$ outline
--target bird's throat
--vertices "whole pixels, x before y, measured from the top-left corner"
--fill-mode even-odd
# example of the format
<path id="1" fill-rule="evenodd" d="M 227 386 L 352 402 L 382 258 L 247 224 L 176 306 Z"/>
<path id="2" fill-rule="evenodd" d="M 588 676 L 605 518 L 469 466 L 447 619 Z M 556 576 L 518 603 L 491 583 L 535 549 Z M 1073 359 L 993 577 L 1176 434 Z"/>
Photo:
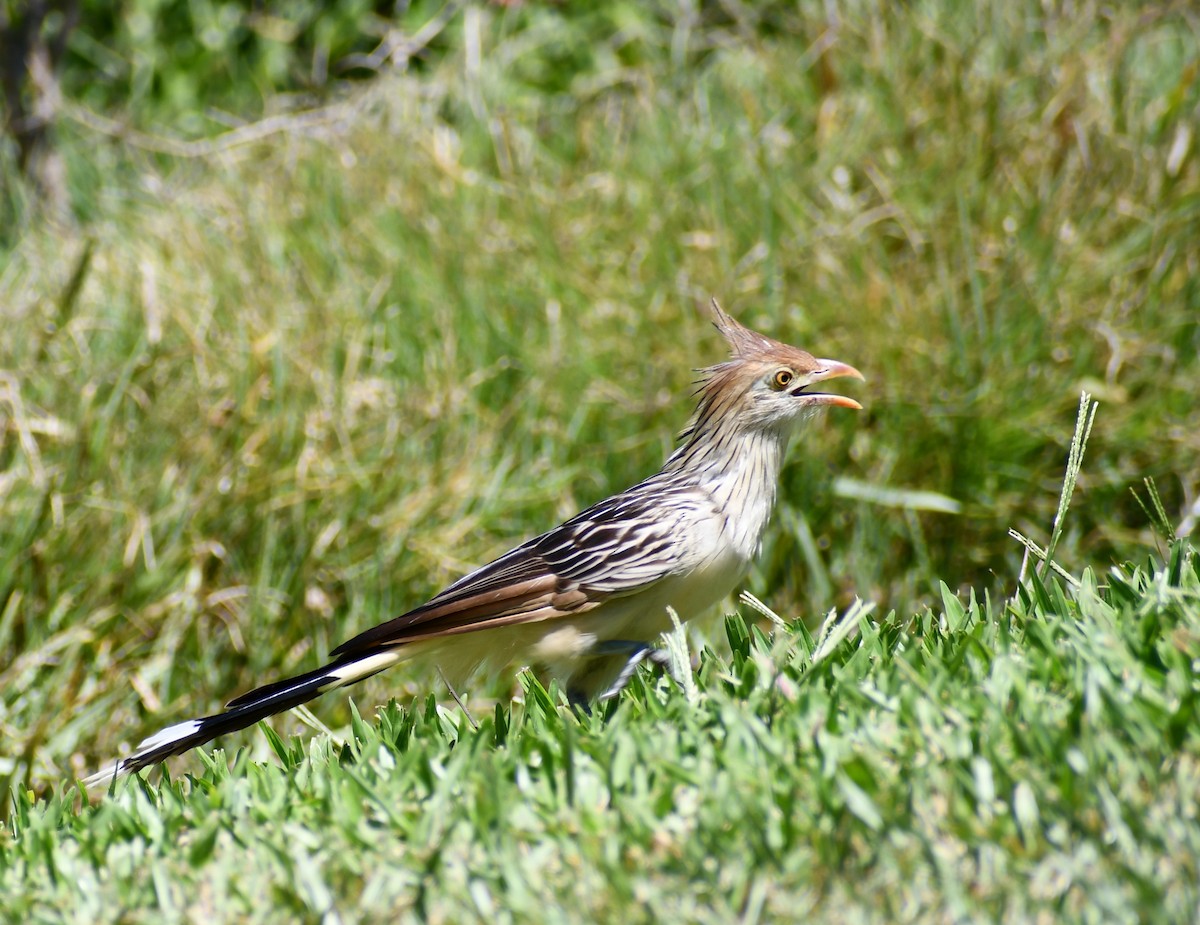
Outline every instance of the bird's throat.
<path id="1" fill-rule="evenodd" d="M 731 430 L 723 433 L 696 434 L 670 458 L 665 468 L 675 479 L 682 478 L 706 491 L 725 516 L 727 527 L 738 553 L 749 559 L 755 555 L 774 506 L 777 493 L 779 476 L 787 446 L 787 435 L 767 428 L 742 431 Z"/>

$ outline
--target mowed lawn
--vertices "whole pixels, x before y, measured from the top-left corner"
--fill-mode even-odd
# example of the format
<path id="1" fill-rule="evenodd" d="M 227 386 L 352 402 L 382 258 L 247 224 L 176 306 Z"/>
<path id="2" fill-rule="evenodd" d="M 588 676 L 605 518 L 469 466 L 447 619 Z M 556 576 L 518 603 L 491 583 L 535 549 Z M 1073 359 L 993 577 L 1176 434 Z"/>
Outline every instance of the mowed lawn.
<path id="1" fill-rule="evenodd" d="M 126 137 L 68 117 L 60 128 L 74 217 L 23 218 L 0 250 L 0 813 L 0 918 L 33 921 L 473 921 L 1193 921 L 1200 917 L 1199 575 L 1187 534 L 1200 514 L 1200 158 L 1200 38 L 1186 8 L 945 2 L 895 7 L 629 8 L 621 21 L 563 7 L 472 7 L 453 20 L 424 66 L 357 85 L 317 114 L 285 120 L 253 140 L 215 135 L 185 158 L 149 149 L 174 126 L 155 122 Z M 862 369 L 864 413 L 830 412 L 794 442 L 774 525 L 747 588 L 773 612 L 734 600 L 688 638 L 693 669 L 673 680 L 644 674 L 620 700 L 582 720 L 528 676 L 479 680 L 457 705 L 431 669 L 397 670 L 272 723 L 228 738 L 88 804 L 73 781 L 164 725 L 207 712 L 255 684 L 314 666 L 343 638 L 419 603 L 468 569 L 657 469 L 690 411 L 693 370 L 725 355 L 701 308 L 713 295 L 750 327 Z M 1053 572 L 1008 533 L 1050 543 L 1081 391 L 1100 402 L 1070 509 L 1060 523 Z"/>

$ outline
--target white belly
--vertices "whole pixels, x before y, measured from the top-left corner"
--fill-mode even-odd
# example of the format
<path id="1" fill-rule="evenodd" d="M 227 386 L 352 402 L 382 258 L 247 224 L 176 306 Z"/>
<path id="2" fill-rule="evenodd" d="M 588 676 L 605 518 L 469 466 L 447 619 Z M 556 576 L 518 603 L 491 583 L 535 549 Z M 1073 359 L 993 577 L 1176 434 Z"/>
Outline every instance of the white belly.
<path id="1" fill-rule="evenodd" d="M 479 670 L 494 674 L 511 665 L 542 667 L 566 687 L 571 677 L 587 669 L 597 645 L 612 641 L 655 643 L 660 635 L 671 629 L 670 607 L 682 622 L 701 616 L 730 594 L 747 572 L 749 561 L 726 547 L 725 551 L 686 575 L 672 576 L 637 594 L 614 598 L 584 614 L 459 635 L 420 646 L 421 651 L 412 653 L 433 661 L 454 685 L 463 684 Z"/>

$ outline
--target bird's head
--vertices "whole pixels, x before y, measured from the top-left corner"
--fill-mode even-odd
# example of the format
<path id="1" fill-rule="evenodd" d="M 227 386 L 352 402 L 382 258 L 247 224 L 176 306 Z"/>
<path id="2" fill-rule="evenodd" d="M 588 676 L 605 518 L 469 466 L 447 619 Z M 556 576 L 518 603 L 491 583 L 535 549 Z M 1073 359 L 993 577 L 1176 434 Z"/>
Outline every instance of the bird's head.
<path id="1" fill-rule="evenodd" d="M 787 430 L 822 407 L 835 406 L 861 410 L 859 402 L 845 396 L 819 391 L 813 387 L 827 380 L 839 377 L 864 378 L 858 370 L 842 362 L 820 358 L 750 330 L 725 313 L 714 298 L 712 305 L 713 322 L 732 348 L 732 359 L 702 371 L 697 422 L 714 415 L 724 418 L 728 414 L 748 428 Z"/>

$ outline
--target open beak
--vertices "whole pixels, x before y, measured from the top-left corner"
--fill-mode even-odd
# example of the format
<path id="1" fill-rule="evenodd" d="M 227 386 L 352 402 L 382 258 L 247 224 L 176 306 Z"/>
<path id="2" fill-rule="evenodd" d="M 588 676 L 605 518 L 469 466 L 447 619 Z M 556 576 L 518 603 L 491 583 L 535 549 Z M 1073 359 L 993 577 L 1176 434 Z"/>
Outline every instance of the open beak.
<path id="1" fill-rule="evenodd" d="M 850 398 L 837 394 L 807 391 L 814 383 L 840 377 L 850 377 L 865 381 L 863 375 L 856 369 L 850 365 L 829 359 L 817 359 L 820 369 L 809 376 L 809 381 L 802 386 L 791 391 L 791 395 L 801 398 L 809 405 L 825 405 L 843 407 L 862 411 L 862 405 Z"/>

